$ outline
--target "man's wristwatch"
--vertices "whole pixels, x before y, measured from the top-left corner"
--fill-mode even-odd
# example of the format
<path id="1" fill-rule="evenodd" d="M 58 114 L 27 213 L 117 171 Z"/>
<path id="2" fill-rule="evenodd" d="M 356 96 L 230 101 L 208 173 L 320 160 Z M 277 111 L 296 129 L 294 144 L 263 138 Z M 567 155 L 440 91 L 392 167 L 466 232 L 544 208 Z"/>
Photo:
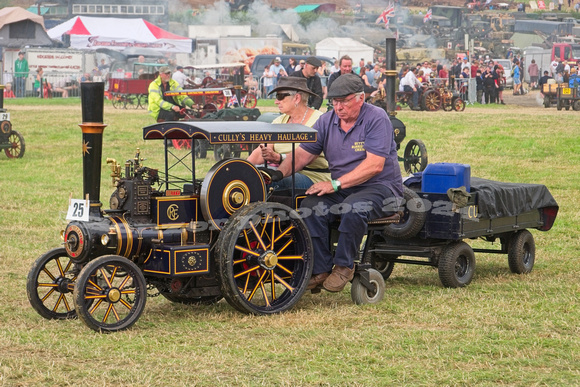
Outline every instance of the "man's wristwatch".
<path id="1" fill-rule="evenodd" d="M 338 180 L 331 180 L 331 183 L 333 188 L 335 192 L 337 192 L 341 190 L 341 182 Z"/>

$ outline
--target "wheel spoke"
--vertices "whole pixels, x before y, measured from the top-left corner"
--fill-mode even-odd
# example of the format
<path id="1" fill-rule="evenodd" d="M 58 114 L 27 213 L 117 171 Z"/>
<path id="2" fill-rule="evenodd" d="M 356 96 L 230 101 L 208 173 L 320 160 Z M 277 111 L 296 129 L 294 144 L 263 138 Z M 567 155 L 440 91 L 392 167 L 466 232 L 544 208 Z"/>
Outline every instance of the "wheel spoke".
<path id="1" fill-rule="evenodd" d="M 46 301 L 51 294 L 56 290 L 56 286 L 58 285 L 52 285 L 55 287 L 53 288 L 42 298 L 41 299 L 42 302 Z"/>
<path id="2" fill-rule="evenodd" d="M 234 248 L 248 254 L 258 257 L 260 256 L 260 254 L 254 251 L 244 247 L 237 245 L 236 244 Z M 234 261 L 234 264 L 240 263 L 246 261 L 246 259 L 240 259 L 242 260 L 238 260 Z"/>
<path id="3" fill-rule="evenodd" d="M 89 311 L 90 314 L 92 315 L 97 309 L 104 300 L 102 299 L 101 299 L 97 302 L 96 302 L 94 306 Z M 86 295 L 85 298 L 86 299 L 87 299 Z"/>
<path id="4" fill-rule="evenodd" d="M 54 277 L 54 276 L 45 266 L 42 271 L 46 273 L 53 281 L 56 281 L 56 277 Z"/>
<path id="5" fill-rule="evenodd" d="M 251 301 L 259 287 L 262 286 L 263 280 L 267 272 L 265 271 L 264 271 L 257 282 L 256 286 L 255 286 L 248 297 L 248 301 Z"/>
<path id="6" fill-rule="evenodd" d="M 256 270 L 260 268 L 260 267 L 261 266 L 257 265 L 253 267 L 244 271 L 234 275 L 234 278 L 237 278 L 245 274 L 251 273 L 251 272 Z"/>
<path id="7" fill-rule="evenodd" d="M 263 240 L 257 231 L 252 221 L 250 221 L 249 224 L 251 228 L 255 234 L 256 238 L 262 249 L 267 250 L 267 248 Z"/>
<path id="8" fill-rule="evenodd" d="M 68 312 L 70 312 L 72 310 L 66 298 L 65 294 L 61 294 L 58 299 L 56 304 L 53 309 L 53 312 L 56 312 L 61 302 L 64 304 L 67 311 Z"/>
<path id="9" fill-rule="evenodd" d="M 268 299 L 268 296 L 265 289 L 264 284 L 263 282 L 260 282 L 260 287 L 262 291 L 263 296 L 267 307 L 271 306 L 270 305 L 270 303 Z"/>
<path id="10" fill-rule="evenodd" d="M 120 320 L 118 315 L 112 303 L 109 303 L 107 310 L 104 315 L 102 319 L 102 323 L 106 323 L 111 312 L 111 310 L 114 314 L 117 322 Z"/>
<path id="11" fill-rule="evenodd" d="M 291 286 L 279 276 L 275 274 L 274 275 L 279 282 L 289 290 L 292 292 L 293 290 L 294 292 L 294 288 Z"/>
<path id="12" fill-rule="evenodd" d="M 293 272 L 279 263 L 278 263 L 276 267 L 279 268 L 284 271 L 291 275 L 293 274 Z"/>
<path id="13" fill-rule="evenodd" d="M 290 224 L 276 239 L 274 242 L 278 241 L 279 239 L 283 237 L 296 227 L 293 226 L 295 225 Z"/>

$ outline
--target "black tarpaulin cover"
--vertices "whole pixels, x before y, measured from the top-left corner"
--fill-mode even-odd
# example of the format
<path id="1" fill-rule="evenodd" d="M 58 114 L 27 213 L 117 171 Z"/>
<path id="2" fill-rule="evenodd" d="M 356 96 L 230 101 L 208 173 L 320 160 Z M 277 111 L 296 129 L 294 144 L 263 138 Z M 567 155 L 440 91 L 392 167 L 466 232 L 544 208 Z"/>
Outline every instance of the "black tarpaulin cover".
<path id="1" fill-rule="evenodd" d="M 477 202 L 479 212 L 483 217 L 492 219 L 510 216 L 515 216 L 523 213 L 541 208 L 550 207 L 558 208 L 558 205 L 546 186 L 539 184 L 508 183 L 489 180 L 475 177 L 471 177 L 471 193 L 476 192 L 478 197 Z"/>

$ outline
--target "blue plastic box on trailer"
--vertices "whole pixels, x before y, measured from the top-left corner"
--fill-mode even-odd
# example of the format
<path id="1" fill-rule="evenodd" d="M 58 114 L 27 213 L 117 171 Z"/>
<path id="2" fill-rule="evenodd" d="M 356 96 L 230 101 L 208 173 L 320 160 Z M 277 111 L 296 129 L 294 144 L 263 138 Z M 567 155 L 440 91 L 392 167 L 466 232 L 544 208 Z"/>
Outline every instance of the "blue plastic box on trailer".
<path id="1" fill-rule="evenodd" d="M 470 165 L 453 163 L 435 163 L 427 165 L 427 166 L 422 175 L 422 182 L 421 191 L 431 193 L 446 193 L 449 188 L 458 188 L 464 186 L 467 192 L 470 192 L 470 187 L 471 169 Z"/>

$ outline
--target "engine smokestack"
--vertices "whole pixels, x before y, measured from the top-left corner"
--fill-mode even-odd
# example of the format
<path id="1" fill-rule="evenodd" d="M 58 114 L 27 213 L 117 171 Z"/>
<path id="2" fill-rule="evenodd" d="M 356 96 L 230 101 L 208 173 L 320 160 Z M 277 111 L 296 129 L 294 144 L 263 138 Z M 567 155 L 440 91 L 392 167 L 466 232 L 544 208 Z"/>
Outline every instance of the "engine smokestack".
<path id="1" fill-rule="evenodd" d="M 104 130 L 107 125 L 103 124 L 104 96 L 104 82 L 81 82 L 81 89 L 82 119 L 83 123 L 79 125 L 82 130 L 83 174 L 83 196 L 89 198 L 91 207 L 90 214 L 96 216 L 100 216 L 100 206 L 101 208 L 100 196 L 101 162 L 102 154 L 102 139 Z"/>
<path id="2" fill-rule="evenodd" d="M 395 87 L 397 74 L 396 67 L 396 37 L 387 37 L 386 40 L 386 54 L 385 58 L 386 62 L 386 83 L 385 87 L 386 95 L 387 108 L 387 112 L 389 116 L 394 116 L 396 109 L 396 98 L 395 100 L 396 85 Z"/>
<path id="3" fill-rule="evenodd" d="M 4 96 L 4 90 L 5 86 L 4 85 L 0 85 L 0 110 L 3 110 Z"/>

